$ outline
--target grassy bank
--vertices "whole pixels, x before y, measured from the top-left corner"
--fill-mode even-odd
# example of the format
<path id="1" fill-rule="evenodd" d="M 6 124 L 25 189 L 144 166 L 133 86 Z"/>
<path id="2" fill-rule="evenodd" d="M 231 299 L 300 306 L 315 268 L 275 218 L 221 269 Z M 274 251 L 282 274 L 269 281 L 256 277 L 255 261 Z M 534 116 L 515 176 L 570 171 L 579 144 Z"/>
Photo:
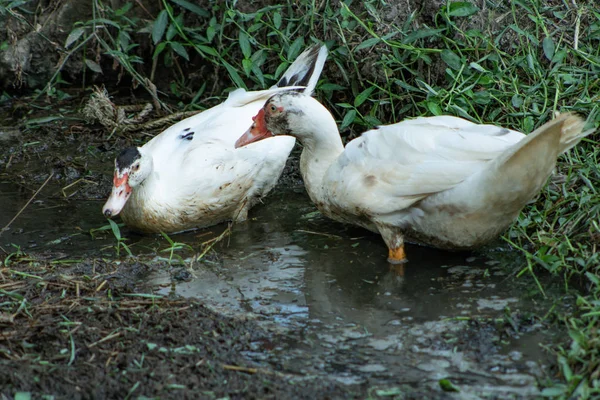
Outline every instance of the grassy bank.
<path id="1" fill-rule="evenodd" d="M 196 5 L 182 0 L 164 0 L 157 9 L 142 10 L 131 2 L 116 10 L 94 1 L 94 19 L 75 24 L 64 41 L 64 58 L 80 61 L 80 71 L 71 71 L 72 84 L 101 82 L 105 76 L 145 88 L 158 105 L 164 101 L 199 108 L 211 106 L 226 95 L 226 90 L 234 87 L 257 88 L 269 87 L 306 45 L 316 41 L 326 41 L 331 52 L 317 96 L 332 110 L 345 137 L 350 138 L 370 127 L 420 115 L 449 114 L 529 132 L 550 119 L 554 112 L 574 111 L 588 118 L 589 127 L 600 126 L 600 10 L 595 1 L 552 1 L 546 0 L 446 2 L 440 1 L 345 2 L 327 1 L 298 4 L 294 2 L 264 7 L 257 4 Z M 598 136 L 591 136 L 559 160 L 557 175 L 506 234 L 504 239 L 524 253 L 527 261 L 515 271 L 529 280 L 546 271 L 564 276 L 566 292 L 576 285 L 577 314 L 556 316 L 569 330 L 571 337 L 555 350 L 561 383 L 547 388 L 545 394 L 559 397 L 600 395 L 600 260 L 596 250 L 599 241 L 600 182 Z M 66 95 L 65 72 L 58 71 L 46 87 L 38 89 L 40 97 Z"/>

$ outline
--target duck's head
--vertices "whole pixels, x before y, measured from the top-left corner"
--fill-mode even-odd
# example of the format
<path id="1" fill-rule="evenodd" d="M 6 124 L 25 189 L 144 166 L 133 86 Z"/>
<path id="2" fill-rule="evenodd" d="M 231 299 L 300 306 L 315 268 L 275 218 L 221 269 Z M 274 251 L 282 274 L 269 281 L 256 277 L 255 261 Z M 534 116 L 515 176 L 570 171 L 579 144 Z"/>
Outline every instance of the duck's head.
<path id="1" fill-rule="evenodd" d="M 236 148 L 277 135 L 285 135 L 294 136 L 306 145 L 323 131 L 333 130 L 337 135 L 337 127 L 333 118 L 327 109 L 315 99 L 301 92 L 289 91 L 273 95 L 253 119 L 253 124 L 235 143 Z"/>
<path id="2" fill-rule="evenodd" d="M 102 210 L 104 215 L 109 218 L 118 215 L 121 211 L 135 188 L 143 183 L 145 179 L 149 176 L 153 168 L 152 158 L 144 154 L 142 148 L 130 147 L 124 150 L 116 157 L 112 191 Z"/>

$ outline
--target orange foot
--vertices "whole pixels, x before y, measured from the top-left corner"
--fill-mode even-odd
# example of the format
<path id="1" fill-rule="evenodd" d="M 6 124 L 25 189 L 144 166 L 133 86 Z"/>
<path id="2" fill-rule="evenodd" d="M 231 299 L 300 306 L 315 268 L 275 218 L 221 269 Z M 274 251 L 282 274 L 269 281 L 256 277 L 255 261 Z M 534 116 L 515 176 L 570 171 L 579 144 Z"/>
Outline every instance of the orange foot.
<path id="1" fill-rule="evenodd" d="M 399 247 L 394 249 L 392 248 L 389 249 L 388 262 L 392 264 L 399 264 L 406 263 L 408 260 L 405 253 L 403 244 Z"/>

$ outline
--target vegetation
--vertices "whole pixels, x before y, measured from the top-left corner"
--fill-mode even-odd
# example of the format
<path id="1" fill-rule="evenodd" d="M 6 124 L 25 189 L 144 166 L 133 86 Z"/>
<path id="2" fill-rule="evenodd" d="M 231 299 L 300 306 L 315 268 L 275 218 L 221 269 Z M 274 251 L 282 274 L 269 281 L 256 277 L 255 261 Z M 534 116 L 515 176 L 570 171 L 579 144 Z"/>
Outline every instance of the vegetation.
<path id="1" fill-rule="evenodd" d="M 550 119 L 555 112 L 575 111 L 588 118 L 589 128 L 600 126 L 600 10 L 595 1 L 496 0 L 466 1 L 385 2 L 380 0 L 356 1 L 291 2 L 263 7 L 232 2 L 206 2 L 201 5 L 183 0 L 164 0 L 146 9 L 131 1 L 116 10 L 98 0 L 93 1 L 93 18 L 76 23 L 64 41 L 61 64 L 39 95 L 53 95 L 81 79 L 85 85 L 110 76 L 145 88 L 157 105 L 166 109 L 169 102 L 202 109 L 223 98 L 235 86 L 251 89 L 269 87 L 309 42 L 325 41 L 331 54 L 316 96 L 326 104 L 338 120 L 343 135 L 350 138 L 373 126 L 415 116 L 449 114 L 529 132 Z M 564 276 L 565 292 L 577 284 L 577 314 L 556 316 L 568 327 L 571 341 L 555 349 L 563 383 L 546 389 L 545 394 L 558 397 L 600 396 L 600 258 L 596 250 L 600 240 L 600 181 L 598 136 L 592 136 L 559 160 L 558 173 L 536 201 L 527 207 L 504 239 L 526 255 L 526 265 L 518 272 L 536 279 L 536 274 L 547 272 Z M 25 2 L 1 2 L 0 15 L 22 18 Z M 69 70 L 70 84 L 63 69 L 70 58 L 82 61 L 80 71 Z M 413 3 L 424 4 L 419 8 L 407 8 Z"/>

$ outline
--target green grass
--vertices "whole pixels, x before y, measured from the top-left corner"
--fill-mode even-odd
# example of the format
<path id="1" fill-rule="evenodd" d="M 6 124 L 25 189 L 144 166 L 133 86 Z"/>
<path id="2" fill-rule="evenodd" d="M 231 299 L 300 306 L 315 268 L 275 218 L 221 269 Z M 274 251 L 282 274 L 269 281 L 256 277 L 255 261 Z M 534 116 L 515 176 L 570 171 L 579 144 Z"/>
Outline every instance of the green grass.
<path id="1" fill-rule="evenodd" d="M 150 21 L 130 2 L 117 11 L 96 0 L 93 19 L 75 24 L 65 42 L 66 56 L 83 60 L 81 75 L 84 79 L 101 71 L 110 76 L 113 61 L 119 74 L 144 87 L 159 103 L 176 100 L 182 106 L 207 107 L 222 99 L 234 86 L 252 89 L 269 87 L 309 42 L 325 41 L 331 51 L 317 95 L 338 119 L 343 136 L 350 138 L 379 123 L 389 123 L 415 116 L 449 114 L 529 132 L 550 119 L 554 112 L 574 111 L 588 118 L 589 128 L 600 126 L 600 9 L 594 0 L 566 1 L 520 0 L 508 2 L 497 0 L 462 2 L 449 2 L 438 9 L 432 8 L 436 2 L 426 1 L 421 9 L 407 9 L 412 2 L 398 2 L 398 6 L 380 1 L 354 1 L 292 2 L 260 8 L 256 6 L 234 7 L 230 3 L 199 6 L 183 0 L 163 0 Z M 571 339 L 555 349 L 563 384 L 547 388 L 546 395 L 559 397 L 600 395 L 599 337 L 600 315 L 600 261 L 596 249 L 600 241 L 600 181 L 598 136 L 591 136 L 558 161 L 559 179 L 547 186 L 536 201 L 528 206 L 504 238 L 525 254 L 527 263 L 519 268 L 521 274 L 534 278 L 542 271 L 563 275 L 567 292 L 577 283 L 577 313 L 557 316 L 569 329 Z M 59 69 L 42 93 L 53 96 L 63 85 Z M 159 85 L 157 92 L 149 82 Z"/>

